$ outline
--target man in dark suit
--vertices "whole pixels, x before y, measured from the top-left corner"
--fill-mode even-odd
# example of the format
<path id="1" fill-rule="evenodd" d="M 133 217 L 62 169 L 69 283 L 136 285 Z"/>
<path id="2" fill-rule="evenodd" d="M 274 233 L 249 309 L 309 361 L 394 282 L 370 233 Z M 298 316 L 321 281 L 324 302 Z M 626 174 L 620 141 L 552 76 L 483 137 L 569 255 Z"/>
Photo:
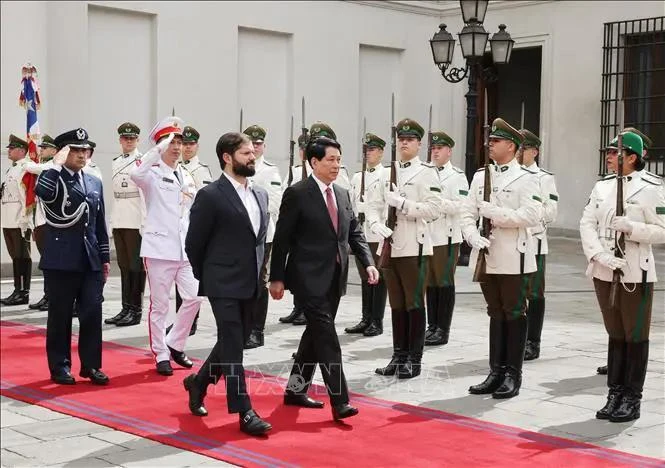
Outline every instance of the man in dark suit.
<path id="1" fill-rule="evenodd" d="M 193 374 L 184 379 L 184 385 L 189 394 L 189 407 L 192 414 L 199 416 L 208 415 L 203 403 L 209 383 L 215 384 L 221 375 L 225 375 L 228 413 L 239 413 L 241 431 L 251 435 L 261 435 L 273 428 L 254 411 L 246 388 L 243 364 L 243 347 L 249 336 L 260 287 L 259 275 L 264 255 L 264 247 L 269 220 L 267 192 L 263 188 L 249 186 L 247 178 L 255 174 L 255 157 L 251 140 L 245 134 L 227 133 L 220 137 L 216 149 L 223 173 L 220 178 L 199 190 L 190 211 L 190 222 L 185 244 L 185 249 L 195 277 L 199 282 L 199 296 L 208 296 L 217 325 L 218 340 L 210 355 L 197 374 Z"/>
<path id="2" fill-rule="evenodd" d="M 289 289 L 303 309 L 307 320 L 307 325 L 301 339 L 284 398 L 285 404 L 320 409 L 324 404 L 308 397 L 307 393 L 318 361 L 329 393 L 334 420 L 338 420 L 358 414 L 358 410 L 349 404 L 348 390 L 342 367 L 340 346 L 334 323 L 340 297 L 345 294 L 349 247 L 366 269 L 371 285 L 378 282 L 379 274 L 374 265 L 371 253 L 353 211 L 348 191 L 333 183 L 340 170 L 341 148 L 338 142 L 326 137 L 321 137 L 309 142 L 305 153 L 313 171 L 311 176 L 286 189 L 283 196 L 273 244 L 270 281 L 270 293 L 274 299 L 281 299 L 285 289 Z"/>
<path id="3" fill-rule="evenodd" d="M 46 346 L 51 379 L 58 384 L 74 384 L 75 380 L 71 374 L 71 328 L 73 306 L 77 304 L 80 327 L 78 347 L 81 364 L 80 376 L 91 380 L 92 384 L 107 385 L 110 379 L 101 371 L 102 361 L 102 291 L 110 270 L 109 238 L 106 225 L 102 181 L 84 172 L 87 151 L 90 147 L 87 131 L 81 128 L 60 134 L 54 141 L 59 151 L 53 160 L 54 167 L 41 173 L 35 190 L 38 197 L 42 200 L 47 226 L 44 236 L 44 248 L 40 263 L 49 293 Z"/>

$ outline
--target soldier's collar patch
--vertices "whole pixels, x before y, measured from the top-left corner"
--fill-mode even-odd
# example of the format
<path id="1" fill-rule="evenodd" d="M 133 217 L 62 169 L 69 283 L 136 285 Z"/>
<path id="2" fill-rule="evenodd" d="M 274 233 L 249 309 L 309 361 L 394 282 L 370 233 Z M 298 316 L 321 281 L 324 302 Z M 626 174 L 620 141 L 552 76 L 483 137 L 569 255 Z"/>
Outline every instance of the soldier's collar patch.
<path id="1" fill-rule="evenodd" d="M 443 171 L 445 168 L 445 166 L 441 166 L 437 168 L 439 172 L 440 171 Z"/>
<path id="2" fill-rule="evenodd" d="M 401 168 L 407 168 L 411 166 L 411 162 L 410 161 L 408 162 L 403 163 L 401 162 L 399 163 Z"/>
<path id="3" fill-rule="evenodd" d="M 495 166 L 495 170 L 498 172 L 504 172 L 508 170 L 509 168 L 508 164 L 503 166 Z"/>
<path id="4" fill-rule="evenodd" d="M 368 168 L 367 171 L 371 173 L 375 171 L 377 169 L 375 168 Z"/>

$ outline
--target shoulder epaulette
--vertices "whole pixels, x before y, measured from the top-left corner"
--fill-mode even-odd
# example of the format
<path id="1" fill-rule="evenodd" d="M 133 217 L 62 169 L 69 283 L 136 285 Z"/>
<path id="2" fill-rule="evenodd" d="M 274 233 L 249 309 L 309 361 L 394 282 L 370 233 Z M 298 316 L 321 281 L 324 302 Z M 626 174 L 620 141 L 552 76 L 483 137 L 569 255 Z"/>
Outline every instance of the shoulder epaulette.
<path id="1" fill-rule="evenodd" d="M 532 174 L 537 174 L 537 172 L 535 172 L 523 166 L 520 166 L 521 169 Z"/>
<path id="2" fill-rule="evenodd" d="M 208 165 L 204 163 L 200 163 L 202 162 L 199 163 L 200 165 L 201 166 L 208 168 Z"/>
<path id="3" fill-rule="evenodd" d="M 549 175 L 554 175 L 553 173 L 548 171 L 549 170 L 546 170 L 541 167 L 540 170 L 540 171 Z"/>
<path id="4" fill-rule="evenodd" d="M 479 168 L 475 171 L 478 172 L 482 171 L 486 168 L 484 166 Z"/>
<path id="5" fill-rule="evenodd" d="M 644 175 L 645 174 L 654 178 L 658 180 L 662 180 L 663 178 L 660 176 L 656 174 L 652 173 L 648 171 L 644 171 Z"/>
<path id="6" fill-rule="evenodd" d="M 384 165 L 381 167 L 387 168 L 385 169 L 390 169 L 391 167 L 391 165 Z"/>
<path id="7" fill-rule="evenodd" d="M 299 164 L 299 165 L 294 166 L 294 168 L 300 168 L 302 165 Z"/>
<path id="8" fill-rule="evenodd" d="M 463 174 L 464 174 L 464 171 L 461 169 L 455 166 L 452 166 L 453 170 L 458 173 Z"/>
<path id="9" fill-rule="evenodd" d="M 119 158 L 123 156 L 121 155 L 119 155 L 114 158 L 113 159 L 114 161 Z"/>
<path id="10" fill-rule="evenodd" d="M 660 181 L 653 180 L 643 177 L 642 176 L 642 180 L 643 180 L 648 183 L 654 185 L 659 186 L 663 183 Z"/>
<path id="11" fill-rule="evenodd" d="M 614 174 L 611 174 L 603 176 L 598 180 L 602 181 L 611 180 L 616 178 L 616 175 Z"/>
<path id="12" fill-rule="evenodd" d="M 642 175 L 642 180 L 643 180 L 653 185 L 658 185 L 656 186 L 663 184 L 663 178 L 655 174 L 651 173 L 647 171 L 644 171 Z"/>
<path id="13" fill-rule="evenodd" d="M 432 164 L 427 162 L 423 162 L 420 164 L 426 167 L 434 168 L 435 166 Z"/>
<path id="14" fill-rule="evenodd" d="M 274 166 L 276 165 L 272 163 L 267 161 L 268 160 L 263 159 L 265 160 L 263 161 L 265 165 L 270 166 Z"/>

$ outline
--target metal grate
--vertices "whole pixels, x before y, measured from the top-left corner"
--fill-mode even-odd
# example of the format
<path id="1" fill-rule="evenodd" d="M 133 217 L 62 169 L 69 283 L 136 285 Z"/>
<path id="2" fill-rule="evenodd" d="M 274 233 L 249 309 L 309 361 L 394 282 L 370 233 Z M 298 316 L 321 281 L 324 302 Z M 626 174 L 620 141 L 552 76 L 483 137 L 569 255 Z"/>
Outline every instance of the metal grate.
<path id="1" fill-rule="evenodd" d="M 620 131 L 618 113 L 620 106 L 619 102 L 623 99 L 624 119 L 624 127 L 634 127 L 651 138 L 653 144 L 648 151 L 646 169 L 661 176 L 665 176 L 665 17 L 650 18 L 608 23 L 604 24 L 603 62 L 602 81 L 599 174 L 606 175 L 605 154 L 604 149 L 609 141 Z"/>

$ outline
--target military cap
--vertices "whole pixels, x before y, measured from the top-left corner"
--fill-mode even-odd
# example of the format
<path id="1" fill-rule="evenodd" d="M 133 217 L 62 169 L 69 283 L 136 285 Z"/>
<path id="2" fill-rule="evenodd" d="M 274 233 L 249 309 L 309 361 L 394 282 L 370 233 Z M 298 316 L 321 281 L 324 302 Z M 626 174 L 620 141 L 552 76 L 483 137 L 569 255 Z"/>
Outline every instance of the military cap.
<path id="1" fill-rule="evenodd" d="M 88 140 L 90 147 L 91 153 L 91 157 L 94 152 L 96 147 L 96 143 L 94 141 L 90 140 Z"/>
<path id="2" fill-rule="evenodd" d="M 82 148 L 86 149 L 91 147 L 88 134 L 86 130 L 82 128 L 78 128 L 61 134 L 55 138 L 54 142 L 58 150 L 59 150 L 68 145 L 73 148 Z"/>
<path id="3" fill-rule="evenodd" d="M 49 134 L 44 134 L 42 137 L 41 143 L 38 145 L 41 147 L 49 147 L 56 148 L 53 138 L 48 135 Z"/>
<path id="4" fill-rule="evenodd" d="M 652 141 L 649 137 L 633 127 L 627 127 L 622 130 L 622 132 L 631 132 L 636 134 L 642 138 L 643 144 L 643 148 L 647 150 L 654 145 Z"/>
<path id="5" fill-rule="evenodd" d="M 301 134 L 298 138 L 298 144 L 299 148 L 303 149 L 307 146 L 308 140 L 308 139 L 307 135 Z"/>
<path id="6" fill-rule="evenodd" d="M 520 146 L 523 140 L 523 137 L 518 130 L 513 127 L 502 119 L 498 118 L 493 121 L 489 137 L 496 139 L 506 139 L 512 141 L 516 146 Z"/>
<path id="7" fill-rule="evenodd" d="M 252 142 L 264 142 L 266 134 L 266 130 L 261 127 L 257 125 L 251 125 L 245 129 L 243 133 L 248 136 L 249 136 Z"/>
<path id="8" fill-rule="evenodd" d="M 310 129 L 309 134 L 310 139 L 314 139 L 320 137 L 327 137 L 332 139 L 337 140 L 336 134 L 335 133 L 330 126 L 325 123 L 321 122 L 317 122 L 312 125 Z"/>
<path id="9" fill-rule="evenodd" d="M 136 125 L 130 122 L 125 122 L 120 125 L 117 130 L 120 136 L 133 137 L 138 137 L 140 133 L 140 128 Z"/>
<path id="10" fill-rule="evenodd" d="M 197 130 L 190 126 L 185 126 L 183 130 L 183 142 L 198 143 L 199 137 L 200 139 L 200 134 Z"/>
<path id="11" fill-rule="evenodd" d="M 10 134 L 9 138 L 9 142 L 7 146 L 7 148 L 22 148 L 27 150 L 28 148 L 28 143 L 22 139 L 15 136 L 16 135 Z"/>
<path id="12" fill-rule="evenodd" d="M 432 132 L 431 143 L 433 145 L 449 146 L 450 148 L 454 148 L 455 143 L 453 139 L 443 131 L 435 131 L 437 132 Z"/>
<path id="13" fill-rule="evenodd" d="M 642 159 L 643 147 L 643 143 L 642 139 L 638 134 L 631 132 L 621 132 L 622 138 L 622 145 L 623 149 L 627 149 L 635 153 L 638 157 L 638 159 Z M 607 148 L 611 148 L 618 149 L 618 135 L 610 143 Z"/>
<path id="14" fill-rule="evenodd" d="M 419 123 L 414 120 L 409 118 L 405 118 L 397 123 L 397 137 L 415 137 L 421 140 L 425 133 L 423 127 Z"/>
<path id="15" fill-rule="evenodd" d="M 155 144 L 157 144 L 161 138 L 170 135 L 168 134 L 182 135 L 184 126 L 184 122 L 181 118 L 174 116 L 168 116 L 159 121 L 152 129 L 149 136 L 150 140 Z"/>
<path id="16" fill-rule="evenodd" d="M 364 141 L 365 145 L 369 148 L 374 147 L 383 149 L 385 147 L 386 143 L 385 141 L 376 135 L 371 133 L 367 133 L 365 136 Z"/>
<path id="17" fill-rule="evenodd" d="M 526 129 L 520 129 L 519 131 L 522 136 L 524 140 L 523 142 L 523 146 L 526 147 L 539 148 L 541 145 L 541 141 L 537 135 Z"/>

